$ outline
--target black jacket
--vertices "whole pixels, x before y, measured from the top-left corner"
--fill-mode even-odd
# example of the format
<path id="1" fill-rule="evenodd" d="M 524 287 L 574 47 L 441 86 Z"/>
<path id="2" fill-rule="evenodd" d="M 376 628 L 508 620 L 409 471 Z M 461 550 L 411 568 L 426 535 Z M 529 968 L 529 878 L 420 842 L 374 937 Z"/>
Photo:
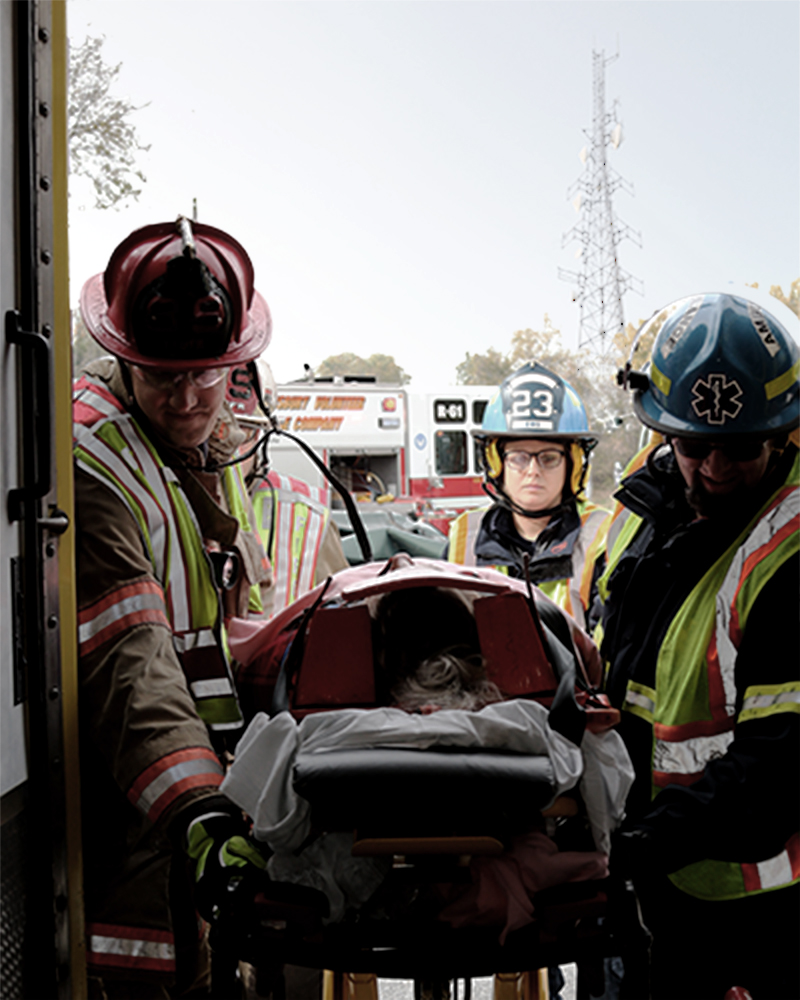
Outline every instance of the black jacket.
<path id="1" fill-rule="evenodd" d="M 572 554 L 582 526 L 575 503 L 567 503 L 551 520 L 534 541 L 528 541 L 517 532 L 511 512 L 502 506 L 496 505 L 489 509 L 483 518 L 475 545 L 476 563 L 483 566 L 502 565 L 508 567 L 509 576 L 525 579 L 524 560 L 527 554 L 530 582 L 534 584 L 571 577 L 573 573 Z"/>

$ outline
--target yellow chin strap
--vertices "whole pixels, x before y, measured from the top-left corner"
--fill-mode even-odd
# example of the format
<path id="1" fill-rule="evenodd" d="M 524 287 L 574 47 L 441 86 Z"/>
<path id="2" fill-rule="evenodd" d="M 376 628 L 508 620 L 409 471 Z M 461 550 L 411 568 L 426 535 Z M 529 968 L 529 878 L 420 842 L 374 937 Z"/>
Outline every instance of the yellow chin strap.
<path id="1" fill-rule="evenodd" d="M 503 469 L 503 462 L 498 447 L 498 439 L 490 439 L 484 449 L 487 467 L 488 476 L 492 479 L 500 479 Z"/>
<path id="2" fill-rule="evenodd" d="M 572 461 L 572 467 L 570 483 L 571 494 L 576 497 L 588 481 L 590 468 L 587 455 L 586 460 L 587 465 L 585 476 L 583 474 L 584 452 L 582 447 L 578 442 L 574 441 L 570 445 L 570 457 Z"/>

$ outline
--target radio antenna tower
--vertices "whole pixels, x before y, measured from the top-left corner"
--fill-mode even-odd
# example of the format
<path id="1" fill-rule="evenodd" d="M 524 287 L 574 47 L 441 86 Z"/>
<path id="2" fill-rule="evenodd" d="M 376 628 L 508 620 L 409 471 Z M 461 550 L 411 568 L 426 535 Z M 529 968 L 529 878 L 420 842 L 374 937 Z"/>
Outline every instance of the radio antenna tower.
<path id="1" fill-rule="evenodd" d="M 589 348 L 601 357 L 607 354 L 617 333 L 624 330 L 623 294 L 630 289 L 641 292 L 641 282 L 619 265 L 618 246 L 626 238 L 641 246 L 641 236 L 618 218 L 613 210 L 612 197 L 620 188 L 632 195 L 634 188 L 607 163 L 608 150 L 618 148 L 622 140 L 622 127 L 618 120 L 616 100 L 608 112 L 605 105 L 605 67 L 618 58 L 619 53 L 606 60 L 604 51 L 593 51 L 593 119 L 591 132 L 583 130 L 589 141 L 578 154 L 584 165 L 583 174 L 568 188 L 567 197 L 581 218 L 562 238 L 562 248 L 573 242 L 580 244 L 574 255 L 582 261 L 581 271 L 570 271 L 559 267 L 559 277 L 574 284 L 573 300 L 578 303 L 580 314 L 578 337 L 578 349 Z"/>

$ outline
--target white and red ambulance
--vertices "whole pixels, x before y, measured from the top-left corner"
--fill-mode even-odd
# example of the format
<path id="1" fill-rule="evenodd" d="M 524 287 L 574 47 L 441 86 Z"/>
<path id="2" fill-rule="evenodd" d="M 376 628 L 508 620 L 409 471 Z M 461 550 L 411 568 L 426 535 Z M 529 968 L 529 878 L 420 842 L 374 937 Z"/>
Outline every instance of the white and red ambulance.
<path id="1" fill-rule="evenodd" d="M 485 408 L 498 390 L 495 386 L 450 386 L 439 392 L 422 392 L 362 379 L 317 379 L 278 385 L 272 407 L 283 429 L 303 439 L 318 454 L 357 499 L 367 502 L 388 502 L 405 512 L 412 512 L 446 531 L 447 522 L 464 509 L 488 502 L 482 489 L 479 457 L 470 430 L 480 426 Z M 321 473 L 294 443 L 277 435 L 269 445 L 273 466 L 281 472 L 322 486 Z"/>

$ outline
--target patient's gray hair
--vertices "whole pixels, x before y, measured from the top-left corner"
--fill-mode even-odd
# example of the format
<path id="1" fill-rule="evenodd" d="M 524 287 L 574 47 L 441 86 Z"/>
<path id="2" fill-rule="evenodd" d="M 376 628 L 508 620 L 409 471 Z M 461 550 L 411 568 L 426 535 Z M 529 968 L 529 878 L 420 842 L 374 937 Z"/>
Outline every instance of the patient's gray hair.
<path id="1" fill-rule="evenodd" d="M 459 657 L 447 649 L 421 662 L 412 675 L 400 680 L 390 691 L 395 704 L 408 711 L 414 711 L 428 705 L 435 705 L 443 709 L 477 710 L 490 703 L 502 700 L 502 694 L 494 684 L 487 680 L 483 658 L 479 656 Z"/>

